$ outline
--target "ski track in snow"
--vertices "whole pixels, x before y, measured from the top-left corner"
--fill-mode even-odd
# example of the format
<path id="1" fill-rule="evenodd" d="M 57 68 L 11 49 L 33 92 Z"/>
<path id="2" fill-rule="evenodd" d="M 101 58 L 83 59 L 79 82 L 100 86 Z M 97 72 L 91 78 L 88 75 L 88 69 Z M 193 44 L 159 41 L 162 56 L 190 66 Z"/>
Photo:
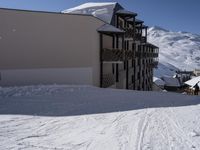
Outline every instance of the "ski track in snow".
<path id="1" fill-rule="evenodd" d="M 0 114 L 0 150 L 16 150 L 20 149 L 33 150 L 103 150 L 173 150 L 200 150 L 200 104 L 195 105 L 176 107 L 155 107 L 116 112 L 70 116 L 49 116 L 10 114 Z M 41 100 L 47 96 L 52 95 L 47 93 L 52 93 L 56 101 L 56 95 L 62 96 L 63 93 L 70 97 L 81 98 L 85 92 L 91 90 L 91 94 L 97 94 L 98 89 L 90 87 L 74 87 L 66 88 L 57 86 L 55 87 L 50 87 L 51 91 L 44 87 L 40 91 L 36 93 L 36 99 L 34 99 L 34 93 L 37 88 L 27 88 L 34 92 L 26 91 L 26 88 L 19 89 L 15 89 L 16 92 L 10 89 L 11 95 L 8 89 L 4 93 L 3 97 L 8 97 L 5 99 L 0 99 L 0 101 L 4 100 L 9 100 L 9 105 L 13 103 L 17 103 L 20 97 L 25 98 L 27 93 L 31 98 L 26 100 L 32 104 L 34 101 L 39 104 L 38 95 L 44 95 Z M 4 110 L 9 106 L 5 103 L 0 106 L 0 111 Z M 101 90 L 108 93 L 111 99 L 113 90 Z M 163 99 L 163 97 L 157 93 L 153 93 L 158 95 L 158 97 Z M 72 93 L 80 91 L 78 95 Z M 123 101 L 128 105 L 130 105 L 128 101 Z M 23 93 L 15 94 L 21 90 Z M 88 92 L 87 99 L 91 96 Z M 137 94 L 143 94 L 146 92 L 140 92 Z M 130 94 L 129 90 L 126 94 Z M 193 100 L 191 95 L 190 100 Z M 47 100 L 47 103 L 52 102 Z M 47 91 L 46 94 L 43 90 Z M 136 100 L 129 97 L 134 101 Z M 184 98 L 187 96 L 181 96 Z"/>
<path id="2" fill-rule="evenodd" d="M 187 150 L 191 149 L 198 150 L 200 145 L 194 142 L 192 137 L 189 137 L 188 133 L 185 132 L 181 124 L 178 120 L 174 120 L 173 117 L 175 113 L 171 109 L 164 110 L 157 108 L 155 109 L 147 109 L 133 113 L 124 112 L 115 114 L 114 117 L 112 115 L 108 115 L 109 117 L 99 115 L 78 117 L 68 119 L 60 118 L 47 118 L 47 119 L 39 117 L 20 117 L 22 116 L 15 117 L 13 116 L 7 120 L 0 121 L 0 149 L 70 149 L 95 149 L 95 146 L 98 145 L 97 149 L 102 149 L 98 143 L 103 141 L 102 146 L 110 143 L 103 143 L 107 141 L 99 138 L 104 135 L 109 134 L 106 138 L 115 141 L 116 145 L 114 149 L 121 149 L 152 150 L 166 149 L 169 150 Z M 64 133 L 77 137 L 86 136 L 84 135 L 91 131 L 96 135 L 87 139 L 83 139 L 76 143 L 76 137 L 73 140 L 67 139 L 71 137 L 69 135 L 65 142 L 61 139 L 61 143 L 63 142 L 60 147 L 50 143 L 55 140 L 59 143 L 59 138 L 62 137 Z M 15 142 L 14 146 L 8 144 Z M 82 128 L 81 124 L 86 124 Z M 97 122 L 92 125 L 91 126 L 92 122 Z M 53 134 L 59 131 L 59 134 Z M 102 125 L 101 122 L 105 122 Z"/>

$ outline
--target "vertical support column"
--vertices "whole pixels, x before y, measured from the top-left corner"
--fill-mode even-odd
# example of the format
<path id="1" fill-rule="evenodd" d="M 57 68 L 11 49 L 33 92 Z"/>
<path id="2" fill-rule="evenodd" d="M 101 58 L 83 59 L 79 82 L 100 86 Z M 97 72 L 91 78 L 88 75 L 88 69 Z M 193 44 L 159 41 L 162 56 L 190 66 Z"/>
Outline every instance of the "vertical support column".
<path id="1" fill-rule="evenodd" d="M 147 41 L 147 26 L 145 29 L 145 44 Z"/>
<path id="2" fill-rule="evenodd" d="M 132 78 L 133 82 L 132 80 L 133 88 L 134 91 L 136 88 L 135 77 L 136 79 L 136 63 L 135 65 L 136 61 L 136 55 L 135 57 L 136 51 L 136 42 L 135 44 L 136 38 L 136 27 L 135 20 L 136 20 L 134 15 L 133 20 L 133 44 L 132 48 L 134 52 L 134 55 L 132 59 L 132 67 L 134 67 L 133 76 L 133 80 Z"/>
<path id="3" fill-rule="evenodd" d="M 140 25 L 140 30 L 139 28 L 140 32 L 140 42 L 142 39 L 142 22 Z"/>
<path id="4" fill-rule="evenodd" d="M 119 66 L 117 62 L 116 65 L 116 82 L 119 82 Z M 117 34 L 116 38 L 117 36 L 116 47 L 118 50 L 119 42 L 119 38 Z"/>
<path id="5" fill-rule="evenodd" d="M 112 47 L 114 50 L 115 46 L 115 35 L 113 35 L 112 38 Z M 115 74 L 115 65 L 116 64 L 112 63 L 112 73 Z"/>
<path id="6" fill-rule="evenodd" d="M 119 82 L 119 67 L 117 62 L 116 67 L 116 82 Z M 119 37 L 120 36 L 116 35 L 116 47 L 118 50 L 119 46 Z M 118 29 L 119 23 L 119 19 L 117 14 L 116 17 L 116 25 Z"/>
<path id="7" fill-rule="evenodd" d="M 133 17 L 133 42 L 135 42 L 136 38 L 135 39 L 136 32 L 135 19 L 135 17 Z"/>
<path id="8" fill-rule="evenodd" d="M 101 32 L 100 35 L 100 86 L 102 89 L 103 85 L 103 60 L 102 56 L 103 46 L 103 36 Z"/>

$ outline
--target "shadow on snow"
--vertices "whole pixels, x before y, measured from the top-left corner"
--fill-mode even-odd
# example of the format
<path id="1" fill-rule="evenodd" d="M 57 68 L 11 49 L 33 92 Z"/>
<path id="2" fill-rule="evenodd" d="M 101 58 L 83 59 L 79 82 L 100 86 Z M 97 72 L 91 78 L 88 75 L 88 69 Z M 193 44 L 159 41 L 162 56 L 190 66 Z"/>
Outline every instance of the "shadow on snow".
<path id="1" fill-rule="evenodd" d="M 88 87 L 86 88 L 80 89 L 66 92 L 43 96 L 18 96 L 4 97 L 0 97 L 0 115 L 5 115 L 9 114 L 16 115 L 27 115 L 50 116 L 67 116 L 82 115 L 91 114 L 106 113 L 122 111 L 126 111 L 140 109 L 148 108 L 169 107 L 178 107 L 182 106 L 195 105 L 200 103 L 200 97 L 196 96 L 190 96 L 179 94 L 174 93 L 154 92 L 127 91 L 127 90 L 102 89 Z"/>

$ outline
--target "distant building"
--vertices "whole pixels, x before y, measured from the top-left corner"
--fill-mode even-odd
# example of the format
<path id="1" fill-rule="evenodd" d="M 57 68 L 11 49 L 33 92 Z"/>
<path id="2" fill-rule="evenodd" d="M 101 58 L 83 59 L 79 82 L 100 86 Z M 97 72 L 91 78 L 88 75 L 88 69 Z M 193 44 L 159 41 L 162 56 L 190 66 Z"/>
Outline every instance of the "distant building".
<path id="1" fill-rule="evenodd" d="M 47 12 L 32 11 L 5 9 L 0 9 L 0 53 L 0 86 L 26 85 L 35 84 L 84 84 L 102 87 L 109 87 L 125 89 L 144 90 L 152 90 L 153 76 L 153 68 L 157 66 L 158 62 L 158 48 L 147 41 L 147 26 L 145 26 L 143 21 L 136 19 L 137 14 L 126 10 L 117 3 L 113 5 L 110 21 L 104 19 L 104 18 L 87 14 L 83 14 L 76 12 L 75 14 Z"/>
<path id="2" fill-rule="evenodd" d="M 185 84 L 183 83 L 191 79 L 191 77 L 195 74 L 191 71 L 176 71 L 176 76 L 175 74 L 174 78 L 177 78 L 182 86 L 183 85 Z"/>
<path id="3" fill-rule="evenodd" d="M 200 69 L 195 69 L 194 72 L 195 76 L 200 76 Z"/>
<path id="4" fill-rule="evenodd" d="M 164 88 L 165 89 L 169 91 L 176 91 L 181 87 L 180 80 L 177 78 L 165 76 L 161 78 L 165 83 Z"/>

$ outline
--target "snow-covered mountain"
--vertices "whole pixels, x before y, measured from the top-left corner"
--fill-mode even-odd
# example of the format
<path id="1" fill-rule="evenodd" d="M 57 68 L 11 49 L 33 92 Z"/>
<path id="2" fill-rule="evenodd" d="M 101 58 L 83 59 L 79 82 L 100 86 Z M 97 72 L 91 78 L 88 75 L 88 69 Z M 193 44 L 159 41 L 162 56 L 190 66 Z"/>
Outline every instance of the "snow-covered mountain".
<path id="1" fill-rule="evenodd" d="M 175 66 L 177 68 L 178 68 L 182 70 L 192 70 L 196 68 L 200 68 L 200 35 L 184 32 L 174 32 L 158 27 L 155 26 L 148 29 L 148 40 L 149 42 L 154 44 L 159 47 L 160 51 L 159 55 L 159 59 L 160 63 L 164 65 L 167 64 L 172 64 L 170 65 L 174 67 L 170 67 L 168 68 L 174 69 Z M 162 65 L 157 67 L 159 68 L 157 69 L 161 69 Z"/>

